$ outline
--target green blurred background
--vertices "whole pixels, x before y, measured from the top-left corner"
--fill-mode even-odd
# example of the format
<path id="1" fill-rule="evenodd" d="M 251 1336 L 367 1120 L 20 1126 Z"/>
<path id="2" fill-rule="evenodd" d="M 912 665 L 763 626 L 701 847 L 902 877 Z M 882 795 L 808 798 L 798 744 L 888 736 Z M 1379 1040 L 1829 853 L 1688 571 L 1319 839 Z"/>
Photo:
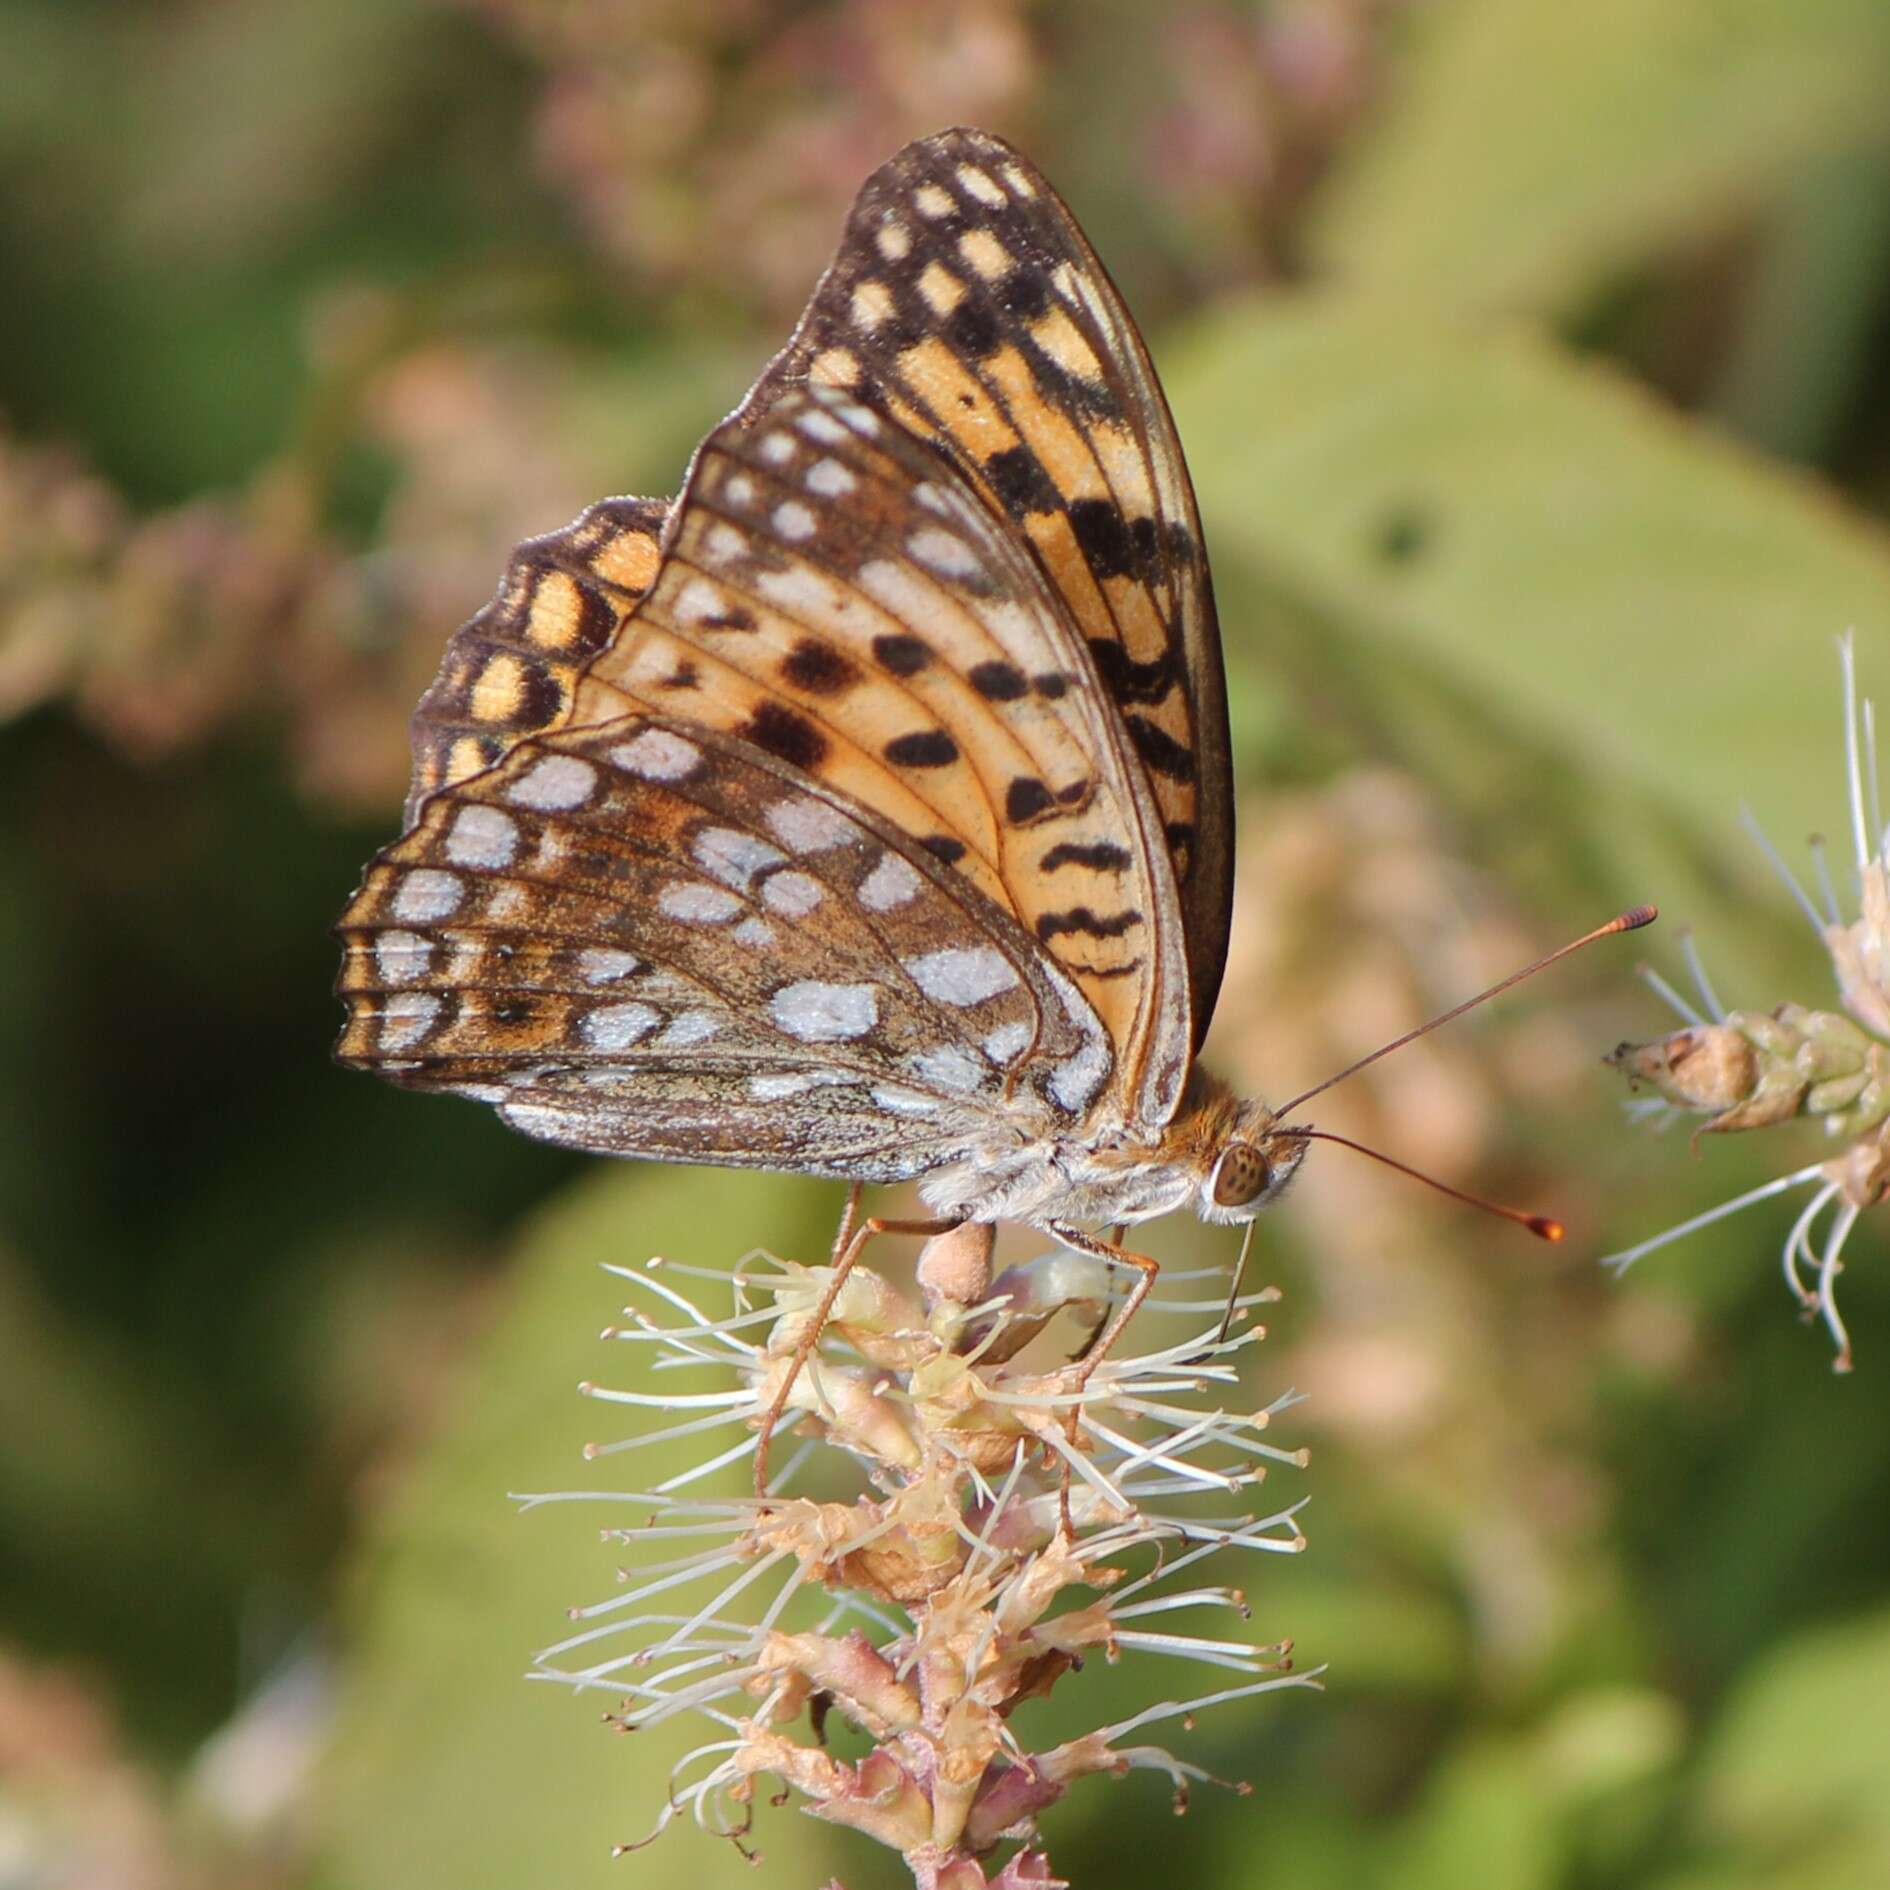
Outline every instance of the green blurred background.
<path id="1" fill-rule="evenodd" d="M 582 1162 L 512 1138 L 481 1110 L 386 1091 L 330 1068 L 332 916 L 397 819 L 407 717 L 452 627 L 486 598 L 512 543 L 609 492 L 662 492 L 788 329 L 860 180 L 910 135 L 972 121 L 1019 138 L 1069 197 L 1151 337 L 1193 462 L 1222 601 L 1243 792 L 1239 922 L 1213 1053 L 1226 1073 L 1279 1095 L 1634 899 L 1668 910 L 1645 948 L 1670 973 L 1690 920 L 1729 1003 L 1829 1002 L 1829 967 L 1734 822 L 1748 802 L 1786 848 L 1844 818 L 1835 634 L 1854 625 L 1865 684 L 1890 695 L 1890 17 L 1883 0 L 1217 0 L 1144 7 L 1102 0 L 0 0 L 0 1855 L 0 1885 L 116 1890 L 733 1883 L 741 1860 L 688 1828 L 613 1866 L 656 1812 L 667 1748 L 609 1738 L 591 1706 L 519 1678 L 570 1606 L 609 1593 L 617 1559 L 574 1508 L 514 1516 L 508 1489 L 612 1485 L 576 1457 L 599 1415 L 573 1395 L 620 1300 L 598 1261 L 820 1251 L 831 1189 Z M 1599 950 L 1322 1101 L 1321 1121 L 1571 1224 L 1552 1254 L 1330 1151 L 1261 1232 L 1260 1265 L 1286 1289 L 1251 1389 L 1310 1394 L 1281 1429 L 1311 1446 L 1307 1555 L 1259 1571 L 1254 1631 L 1330 1664 L 1328 1688 L 1225 1709 L 1179 1743 L 1255 1796 L 1201 1798 L 1178 1830 L 1156 1782 L 1090 1783 L 1046 1820 L 1052 1860 L 1085 1890 L 1171 1877 L 1254 1886 L 1862 1890 L 1890 1883 L 1890 1273 L 1867 1215 L 1843 1286 L 1860 1369 L 1841 1380 L 1778 1284 L 1783 1202 L 1607 1279 L 1594 1258 L 1812 1156 L 1790 1130 L 1703 1149 L 1629 1125 L 1599 1053 L 1667 1026 L 1623 946 Z M 760 1826 L 770 1881 L 894 1884 L 897 1860 L 783 1810 Z M 1065 1683 L 1051 1711 L 1076 1729 L 1178 1684 L 1132 1663 Z M 1157 1254 L 1224 1261 L 1225 1240 L 1157 1229 Z"/>

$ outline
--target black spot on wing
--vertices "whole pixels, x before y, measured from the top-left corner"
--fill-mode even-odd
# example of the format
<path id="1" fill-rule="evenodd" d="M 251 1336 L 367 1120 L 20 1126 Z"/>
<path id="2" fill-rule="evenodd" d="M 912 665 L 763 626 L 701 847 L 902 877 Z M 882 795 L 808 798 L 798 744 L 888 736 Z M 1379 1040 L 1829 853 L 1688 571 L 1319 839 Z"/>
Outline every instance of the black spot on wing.
<path id="1" fill-rule="evenodd" d="M 943 834 L 935 834 L 921 839 L 920 844 L 942 862 L 946 864 L 954 864 L 965 856 L 967 849 L 966 844 L 954 836 Z"/>
<path id="2" fill-rule="evenodd" d="M 812 720 L 790 707 L 765 700 L 734 733 L 792 766 L 805 770 L 816 768 L 829 751 L 827 739 Z"/>
<path id="3" fill-rule="evenodd" d="M 1103 841 L 1091 843 L 1060 842 L 1046 851 L 1039 863 L 1039 870 L 1047 873 L 1073 863 L 1094 870 L 1120 873 L 1127 870 L 1133 861 L 1128 850 L 1113 842 Z"/>
<path id="4" fill-rule="evenodd" d="M 944 323 L 945 338 L 954 349 L 971 359 L 983 359 L 994 353 L 1001 344 L 1002 331 L 996 316 L 980 296 L 967 294 Z"/>
<path id="5" fill-rule="evenodd" d="M 932 650 L 921 638 L 904 634 L 887 634 L 875 637 L 872 646 L 874 656 L 890 673 L 903 677 L 909 677 L 926 668 L 932 659 Z"/>
<path id="6" fill-rule="evenodd" d="M 901 766 L 915 768 L 931 768 L 947 766 L 959 759 L 959 749 L 952 737 L 941 728 L 909 732 L 886 743 L 883 751 L 887 759 Z"/>
<path id="7" fill-rule="evenodd" d="M 701 628 L 742 632 L 754 631 L 756 618 L 743 606 L 731 604 L 719 612 L 698 618 L 694 621 Z"/>
<path id="8" fill-rule="evenodd" d="M 1131 907 L 1105 916 L 1099 915 L 1087 906 L 1078 906 L 1063 912 L 1045 912 L 1036 922 L 1037 935 L 1046 943 L 1062 934 L 1077 934 L 1100 939 L 1119 938 L 1142 923 L 1142 914 Z"/>
<path id="9" fill-rule="evenodd" d="M 994 492 L 1007 511 L 1014 517 L 1053 512 L 1061 506 L 1060 495 L 1036 454 L 1029 446 L 1022 443 L 994 454 L 984 462 L 983 471 Z"/>
<path id="10" fill-rule="evenodd" d="M 1039 265 L 1024 263 L 1013 268 L 999 282 L 997 292 L 1001 304 L 1009 314 L 1026 323 L 1037 321 L 1048 311 L 1052 299 L 1047 273 Z"/>
<path id="11" fill-rule="evenodd" d="M 519 696 L 513 720 L 521 726 L 541 728 L 552 722 L 561 714 L 566 700 L 564 688 L 558 678 L 542 666 L 527 661 L 522 663 Z"/>
<path id="12" fill-rule="evenodd" d="M 1158 726 L 1135 714 L 1127 714 L 1124 719 L 1139 755 L 1153 771 L 1175 781 L 1189 781 L 1194 778 L 1195 764 L 1192 752 Z"/>
<path id="13" fill-rule="evenodd" d="M 820 638 L 804 637 L 793 646 L 782 665 L 782 676 L 791 684 L 811 694 L 828 696 L 842 694 L 860 680 L 860 673 L 855 663 L 833 645 Z"/>
<path id="14" fill-rule="evenodd" d="M 574 640 L 577 650 L 584 655 L 594 654 L 608 642 L 618 623 L 617 607 L 596 587 L 580 581 L 576 586 L 579 602 Z"/>
<path id="15" fill-rule="evenodd" d="M 1040 696 L 1047 700 L 1061 699 L 1067 692 L 1071 679 L 1067 674 L 1060 672 L 1044 672 L 1032 677 L 1032 686 Z"/>
<path id="16" fill-rule="evenodd" d="M 1118 703 L 1157 703 L 1166 697 L 1178 679 L 1177 664 L 1171 651 L 1145 663 L 1131 659 L 1125 648 L 1115 638 L 1089 638 L 1089 648 L 1107 690 Z"/>
<path id="17" fill-rule="evenodd" d="M 1053 796 L 1043 782 L 1035 777 L 1021 776 L 1013 779 L 1009 785 L 1006 797 L 1006 817 L 1013 825 L 1021 825 L 1052 809 L 1056 804 Z"/>
<path id="18" fill-rule="evenodd" d="M 1129 529 L 1118 506 L 1112 500 L 1088 498 L 1073 501 L 1067 510 L 1072 530 L 1093 574 L 1099 581 L 1132 574 L 1136 570 L 1135 550 Z"/>
<path id="19" fill-rule="evenodd" d="M 968 679 L 979 694 L 992 701 L 1012 701 L 1022 698 L 1030 687 L 1021 670 L 1007 661 L 993 660 L 975 664 L 968 673 Z"/>

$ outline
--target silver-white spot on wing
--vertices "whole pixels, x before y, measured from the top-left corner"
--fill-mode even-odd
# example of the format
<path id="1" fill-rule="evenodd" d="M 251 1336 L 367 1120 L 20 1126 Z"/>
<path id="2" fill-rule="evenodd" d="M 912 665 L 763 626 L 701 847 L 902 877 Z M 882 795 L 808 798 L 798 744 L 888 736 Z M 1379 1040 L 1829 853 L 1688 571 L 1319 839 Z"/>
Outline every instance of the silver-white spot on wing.
<path id="1" fill-rule="evenodd" d="M 579 952 L 577 963 L 580 975 L 586 983 L 595 986 L 609 985 L 635 973 L 640 967 L 641 961 L 631 953 L 612 948 L 594 947 Z"/>
<path id="2" fill-rule="evenodd" d="M 924 527 L 907 537 L 907 550 L 921 563 L 947 577 L 962 579 L 976 575 L 983 565 L 975 549 L 954 534 L 936 527 Z"/>
<path id="3" fill-rule="evenodd" d="M 405 930 L 390 930 L 377 936 L 374 946 L 376 967 L 382 982 L 389 985 L 398 985 L 416 981 L 427 974 L 435 950 L 433 941 Z"/>
<path id="4" fill-rule="evenodd" d="M 906 959 L 903 965 L 923 992 L 934 1001 L 960 1008 L 974 1005 L 1015 987 L 1019 981 L 1015 968 L 1003 954 L 992 947 L 951 947 Z"/>
<path id="5" fill-rule="evenodd" d="M 686 924 L 717 924 L 725 922 L 742 909 L 742 900 L 734 893 L 722 887 L 695 882 L 671 882 L 660 890 L 657 901 L 658 909 L 666 916 Z"/>
<path id="6" fill-rule="evenodd" d="M 419 868 L 407 873 L 400 885 L 392 904 L 393 917 L 413 923 L 428 924 L 447 917 L 457 910 L 464 898 L 465 884 L 457 875 L 433 868 Z"/>
<path id="7" fill-rule="evenodd" d="M 611 759 L 618 767 L 643 779 L 659 782 L 672 782 L 687 778 L 702 764 L 702 753 L 694 744 L 668 730 L 650 727 L 610 750 Z"/>
<path id="8" fill-rule="evenodd" d="M 445 855 L 453 864 L 488 870 L 499 870 L 510 864 L 516 855 L 519 843 L 519 831 L 515 822 L 498 808 L 473 802 L 460 808 L 446 837 Z"/>
<path id="9" fill-rule="evenodd" d="M 582 1020 L 581 1033 L 592 1048 L 606 1053 L 620 1051 L 638 1043 L 662 1022 L 662 1013 L 650 1005 L 632 1001 L 593 1009 Z"/>
<path id="10" fill-rule="evenodd" d="M 946 1045 L 930 1048 L 914 1054 L 908 1061 L 913 1073 L 936 1087 L 957 1092 L 971 1092 L 983 1087 L 992 1077 L 989 1068 L 957 1046 Z"/>
<path id="11" fill-rule="evenodd" d="M 678 1014 L 655 1040 L 655 1048 L 676 1049 L 692 1047 L 713 1038 L 722 1029 L 723 1019 L 716 1012 L 705 1009 L 694 1009 Z"/>
<path id="12" fill-rule="evenodd" d="M 413 1048 L 426 1036 L 438 1017 L 441 1007 L 440 996 L 429 992 L 400 992 L 387 999 L 381 1011 L 380 1049 L 396 1052 Z"/>
<path id="13" fill-rule="evenodd" d="M 828 804 L 806 796 L 777 802 L 767 810 L 767 824 L 781 842 L 798 855 L 817 852 L 852 841 L 859 831 L 854 824 Z"/>
<path id="14" fill-rule="evenodd" d="M 823 457 L 810 468 L 804 476 L 804 482 L 809 490 L 823 497 L 834 498 L 842 497 L 854 490 L 857 482 L 853 473 L 839 461 L 829 457 Z"/>
<path id="15" fill-rule="evenodd" d="M 878 993 L 875 985 L 863 983 L 843 984 L 804 979 L 780 988 L 770 1000 L 770 1013 L 778 1028 L 804 1042 L 851 1041 L 867 1035 L 878 1021 Z"/>
<path id="16" fill-rule="evenodd" d="M 539 811 L 568 811 L 585 803 L 596 789 L 597 773 L 590 763 L 573 756 L 554 755 L 542 759 L 507 789 L 506 797 L 512 804 Z"/>
<path id="17" fill-rule="evenodd" d="M 1033 1028 L 1028 1022 L 1019 1021 L 996 1027 L 982 1039 L 981 1046 L 986 1056 L 999 1067 L 1005 1067 L 1027 1048 L 1033 1037 Z"/>
<path id="18" fill-rule="evenodd" d="M 803 872 L 790 870 L 771 875 L 762 883 L 761 894 L 764 903 L 773 910 L 790 917 L 804 916 L 820 905 L 825 895 L 825 890 L 820 881 Z"/>
<path id="19" fill-rule="evenodd" d="M 782 864 L 786 856 L 769 843 L 738 829 L 713 827 L 698 834 L 692 848 L 694 859 L 712 876 L 733 887 L 744 890 L 756 873 L 767 867 Z"/>
<path id="20" fill-rule="evenodd" d="M 868 910 L 879 912 L 893 910 L 911 900 L 921 889 L 923 883 L 914 868 L 901 856 L 887 850 L 861 883 L 858 894 L 859 902 Z"/>

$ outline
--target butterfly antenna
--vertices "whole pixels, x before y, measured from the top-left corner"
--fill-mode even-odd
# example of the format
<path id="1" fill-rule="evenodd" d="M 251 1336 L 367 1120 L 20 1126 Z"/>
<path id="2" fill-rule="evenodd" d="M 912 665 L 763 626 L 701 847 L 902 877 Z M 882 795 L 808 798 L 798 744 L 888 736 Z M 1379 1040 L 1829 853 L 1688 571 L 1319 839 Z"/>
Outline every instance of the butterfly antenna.
<path id="1" fill-rule="evenodd" d="M 1657 907 L 1643 904 L 1626 912 L 1508 976 L 1483 991 L 1369 1053 L 1332 1076 L 1292 1098 L 1273 1114 L 1276 1124 L 1307 1101 L 1395 1051 L 1451 1021 L 1590 944 L 1601 939 L 1645 927 L 1658 917 Z M 1531 1217 L 1515 1214 L 1513 1218 L 1526 1221 Z M 1511 1214 L 1511 1210 L 1497 1209 L 1500 1213 Z"/>
<path id="2" fill-rule="evenodd" d="M 1338 1134 L 1320 1129 L 1295 1127 L 1284 1132 L 1298 1138 L 1325 1140 L 1358 1152 L 1455 1200 L 1523 1226 L 1536 1236 L 1552 1243 L 1563 1239 L 1566 1231 L 1563 1223 L 1549 1216 L 1533 1214 L 1492 1201 L 1452 1186 L 1382 1152 Z"/>

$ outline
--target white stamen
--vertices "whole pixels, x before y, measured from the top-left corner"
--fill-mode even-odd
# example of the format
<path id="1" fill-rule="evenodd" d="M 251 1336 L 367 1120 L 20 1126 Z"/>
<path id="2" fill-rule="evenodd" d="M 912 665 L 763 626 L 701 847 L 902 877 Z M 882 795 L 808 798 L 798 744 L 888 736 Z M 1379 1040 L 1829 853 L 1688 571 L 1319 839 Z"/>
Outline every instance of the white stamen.
<path id="1" fill-rule="evenodd" d="M 1762 850 L 1776 873 L 1783 880 L 1822 943 L 1825 925 L 1808 896 L 1781 856 L 1760 827 L 1749 809 L 1741 808 L 1740 821 Z"/>
<path id="2" fill-rule="evenodd" d="M 1854 652 L 1854 633 L 1848 630 L 1838 641 L 1844 688 L 1847 774 L 1858 869 L 1860 874 L 1871 865 L 1872 853 L 1866 819 L 1863 773 L 1860 759 Z"/>
<path id="3" fill-rule="evenodd" d="M 1819 1165 L 1815 1164 L 1776 1178 L 1631 1247 L 1603 1257 L 1599 1264 L 1619 1273 L 1647 1254 L 1755 1204 L 1817 1179 L 1821 1172 Z"/>
<path id="4" fill-rule="evenodd" d="M 1691 929 L 1681 931 L 1680 947 L 1697 991 L 1702 999 L 1710 1016 L 1717 1022 L 1724 1020 L 1726 1013 L 1715 992 L 1707 974 Z"/>

